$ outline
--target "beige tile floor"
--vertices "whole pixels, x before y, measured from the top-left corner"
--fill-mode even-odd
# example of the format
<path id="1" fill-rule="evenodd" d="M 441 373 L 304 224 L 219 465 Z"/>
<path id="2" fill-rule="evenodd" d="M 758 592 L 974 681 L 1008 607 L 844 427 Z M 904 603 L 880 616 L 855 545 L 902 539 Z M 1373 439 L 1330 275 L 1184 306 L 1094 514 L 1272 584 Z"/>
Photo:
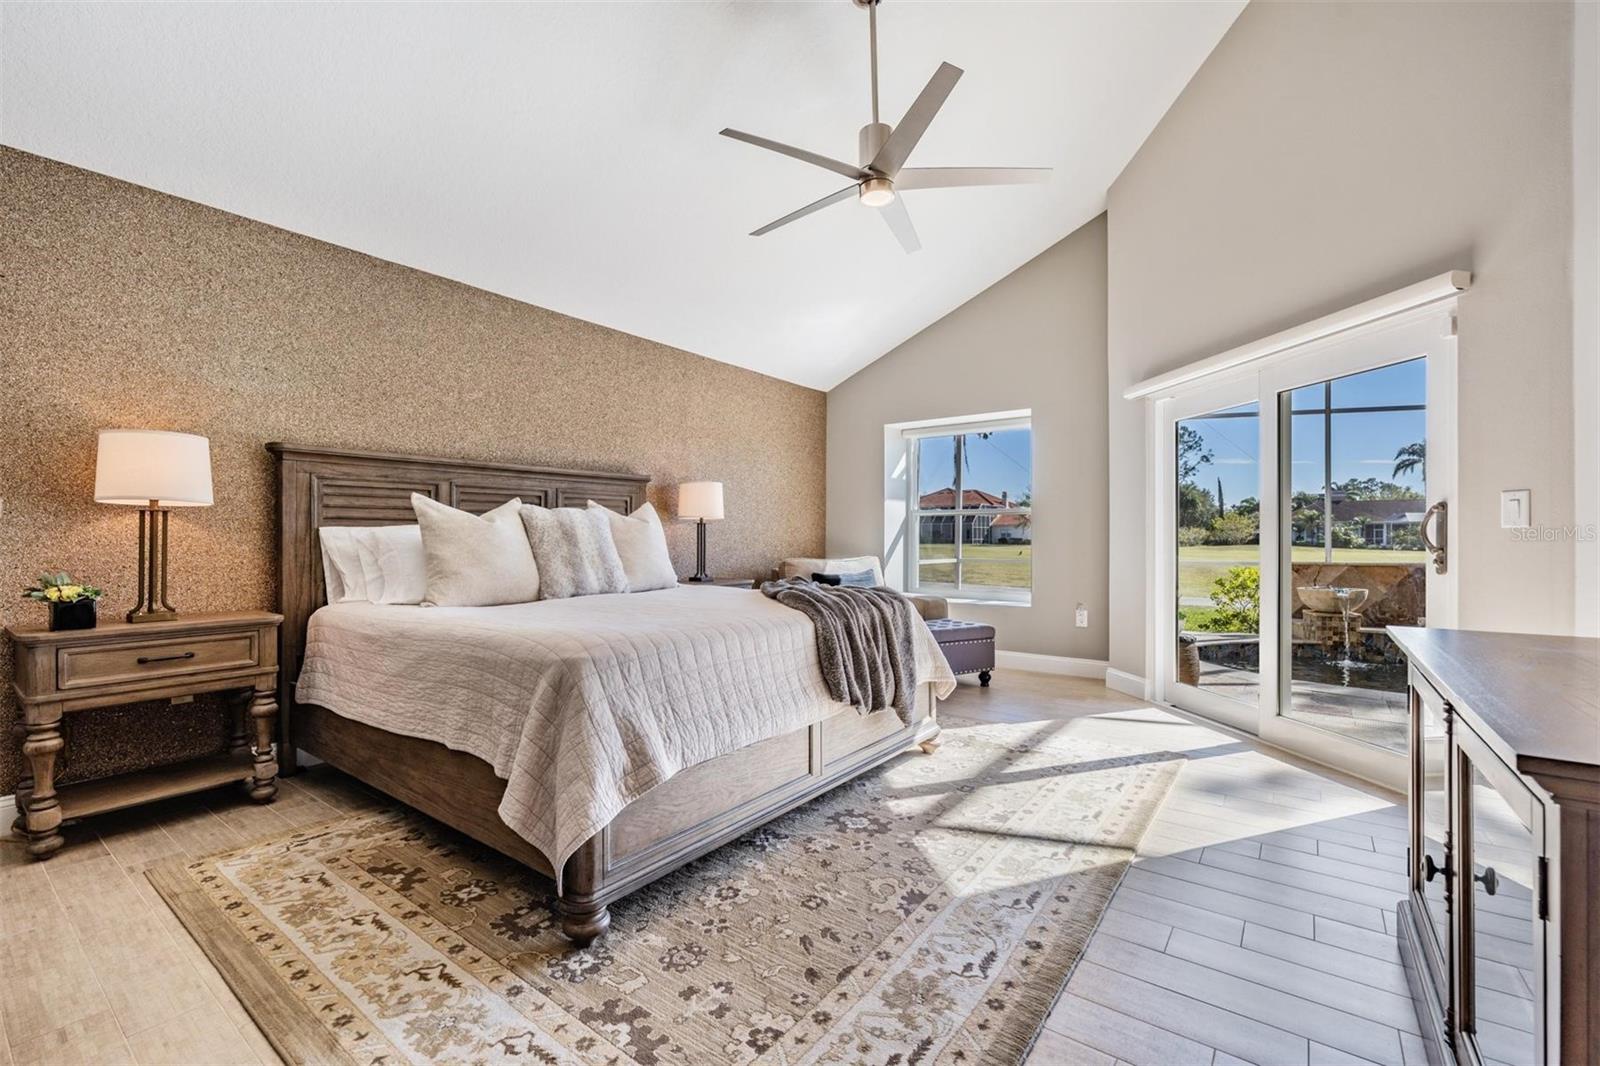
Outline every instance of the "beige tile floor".
<path id="1" fill-rule="evenodd" d="M 1422 1062 L 1393 937 L 1392 903 L 1403 891 L 1404 812 L 1379 796 L 1082 680 L 1007 672 L 987 690 L 964 684 L 942 709 L 954 716 L 1039 723 L 1041 730 L 1111 740 L 1137 749 L 1185 751 L 1189 761 L 1033 1051 L 1033 1066 L 1283 1063 Z M 167 857 L 203 854 L 379 802 L 344 776 L 322 768 L 285 782 L 278 801 L 263 808 L 221 792 L 178 800 L 69 827 L 67 848 L 48 863 L 31 863 L 16 840 L 0 837 L 0 1025 L 0 1066 L 36 1063 L 274 1063 L 278 1060 L 243 1008 L 143 877 L 145 867 Z"/>

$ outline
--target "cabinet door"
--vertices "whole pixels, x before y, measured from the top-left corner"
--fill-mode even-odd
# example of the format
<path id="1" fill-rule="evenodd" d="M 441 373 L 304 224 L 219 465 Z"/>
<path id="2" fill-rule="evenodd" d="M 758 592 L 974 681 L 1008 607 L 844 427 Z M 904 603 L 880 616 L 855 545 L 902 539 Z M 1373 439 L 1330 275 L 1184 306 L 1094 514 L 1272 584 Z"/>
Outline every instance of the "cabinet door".
<path id="1" fill-rule="evenodd" d="M 1461 1040 L 1473 1053 L 1464 1060 L 1492 1064 L 1552 1063 L 1556 1058 L 1545 1043 L 1547 921 L 1543 912 L 1545 848 L 1545 809 L 1537 795 L 1472 729 L 1459 721 L 1454 726 L 1459 796 L 1456 817 L 1457 854 L 1461 862 L 1459 882 L 1457 1025 Z"/>
<path id="2" fill-rule="evenodd" d="M 1453 944 L 1450 910 L 1451 833 L 1450 798 L 1450 716 L 1447 704 L 1418 673 L 1412 673 L 1410 698 L 1411 703 L 1409 753 L 1412 798 L 1411 881 L 1412 898 L 1424 918 L 1422 937 L 1441 1007 L 1451 1003 L 1450 965 Z"/>

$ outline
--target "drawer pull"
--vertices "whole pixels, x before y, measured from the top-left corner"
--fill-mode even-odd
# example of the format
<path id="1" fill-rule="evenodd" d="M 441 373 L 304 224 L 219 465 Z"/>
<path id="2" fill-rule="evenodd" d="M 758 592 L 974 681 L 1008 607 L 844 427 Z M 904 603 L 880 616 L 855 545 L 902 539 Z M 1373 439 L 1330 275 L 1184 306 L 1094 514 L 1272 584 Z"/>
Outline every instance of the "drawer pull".
<path id="1" fill-rule="evenodd" d="M 180 654 L 153 657 L 147 656 L 139 656 L 136 661 L 139 665 L 144 665 L 161 662 L 176 661 L 191 659 L 195 657 L 195 651 L 187 651 Z"/>

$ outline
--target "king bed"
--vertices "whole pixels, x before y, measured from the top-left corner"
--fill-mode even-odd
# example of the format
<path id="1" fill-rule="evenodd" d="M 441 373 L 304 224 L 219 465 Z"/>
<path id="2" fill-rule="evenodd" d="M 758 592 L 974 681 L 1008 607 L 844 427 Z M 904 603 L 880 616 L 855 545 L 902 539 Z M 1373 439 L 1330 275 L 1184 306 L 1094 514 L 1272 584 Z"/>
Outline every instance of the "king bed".
<path id="1" fill-rule="evenodd" d="M 411 524 L 413 492 L 479 514 L 515 498 L 539 507 L 583 506 L 591 500 L 625 514 L 645 503 L 646 478 L 628 474 L 543 468 L 269 444 L 277 468 L 281 653 L 279 760 L 289 774 L 303 750 L 553 879 L 564 933 L 581 944 L 606 932 L 610 902 L 916 745 L 930 754 L 939 744 L 934 702 L 952 689 L 954 680 L 925 625 L 914 623 L 918 684 L 907 709 L 864 713 L 830 699 L 818 666 L 813 625 L 804 615 L 750 590 L 675 588 L 488 607 L 450 608 L 327 602 L 318 528 Z"/>

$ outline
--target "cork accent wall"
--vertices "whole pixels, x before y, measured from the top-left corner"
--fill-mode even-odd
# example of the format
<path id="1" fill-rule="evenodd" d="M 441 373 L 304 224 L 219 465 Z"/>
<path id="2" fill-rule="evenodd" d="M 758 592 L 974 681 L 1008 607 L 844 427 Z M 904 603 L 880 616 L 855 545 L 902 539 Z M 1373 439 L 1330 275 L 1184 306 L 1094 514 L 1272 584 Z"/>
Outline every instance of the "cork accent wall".
<path id="1" fill-rule="evenodd" d="M 276 603 L 272 468 L 264 443 L 271 441 L 642 473 L 651 477 L 650 499 L 669 516 L 678 480 L 723 480 L 728 517 L 711 529 L 711 560 L 718 575 L 747 576 L 768 570 L 781 555 L 820 555 L 824 536 L 825 394 L 5 147 L 0 152 L 0 620 L 43 625 L 44 609 L 17 597 L 44 570 L 62 569 L 107 589 L 101 620 L 117 620 L 135 598 L 136 509 L 91 502 L 97 429 L 136 427 L 196 432 L 211 438 L 215 506 L 173 512 L 170 597 L 181 612 L 271 607 Z M 225 739 L 219 708 L 151 705 L 69 719 L 63 780 L 78 780 L 218 750 Z M 20 759 L 9 645 L 0 656 L 0 791 L 13 789 Z M 693 572 L 693 526 L 669 521 L 669 540 L 680 574 Z"/>

